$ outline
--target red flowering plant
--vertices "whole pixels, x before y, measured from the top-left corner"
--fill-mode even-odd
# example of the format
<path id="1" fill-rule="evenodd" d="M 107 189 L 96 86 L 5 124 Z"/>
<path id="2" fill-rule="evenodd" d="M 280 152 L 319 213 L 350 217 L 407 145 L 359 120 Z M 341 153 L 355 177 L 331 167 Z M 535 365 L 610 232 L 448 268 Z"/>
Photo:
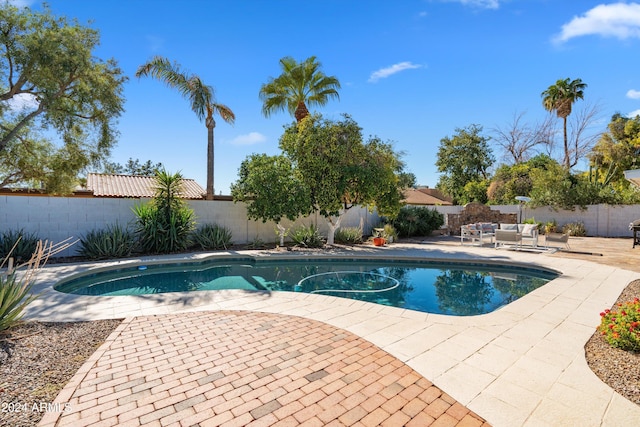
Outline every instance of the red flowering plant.
<path id="1" fill-rule="evenodd" d="M 640 298 L 635 298 L 634 300 L 624 303 L 618 303 L 616 307 L 612 310 L 608 309 L 600 313 L 601 319 L 601 323 L 598 329 L 610 345 L 614 347 L 629 351 L 640 352 Z"/>

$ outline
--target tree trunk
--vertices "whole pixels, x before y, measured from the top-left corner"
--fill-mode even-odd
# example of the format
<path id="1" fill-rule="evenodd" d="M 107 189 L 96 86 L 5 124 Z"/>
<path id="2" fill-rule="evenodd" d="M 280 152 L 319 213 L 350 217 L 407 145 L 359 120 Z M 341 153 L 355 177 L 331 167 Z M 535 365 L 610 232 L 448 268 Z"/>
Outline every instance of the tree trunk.
<path id="1" fill-rule="evenodd" d="M 211 117 L 207 117 L 206 121 L 206 125 L 208 132 L 207 159 L 207 171 L 206 194 L 206 200 L 213 200 L 214 194 L 214 136 L 215 120 Z"/>
<path id="2" fill-rule="evenodd" d="M 283 247 L 284 247 L 284 239 L 286 231 L 285 227 L 283 226 L 278 222 L 276 225 L 280 239 L 280 246 Z"/>
<path id="3" fill-rule="evenodd" d="M 298 102 L 297 107 L 294 113 L 295 118 L 298 123 L 307 116 L 309 115 L 308 109 L 303 101 L 299 101 L 301 102 Z"/>
<path id="4" fill-rule="evenodd" d="M 335 232 L 340 226 L 340 224 L 344 214 L 347 211 L 341 211 L 341 212 L 334 223 L 331 217 L 326 217 L 328 223 L 329 229 L 327 239 L 327 243 L 328 245 L 332 245 L 334 244 L 334 240 Z"/>
<path id="5" fill-rule="evenodd" d="M 570 156 L 568 144 L 567 125 L 567 116 L 563 117 L 563 122 L 564 144 L 564 166 L 567 170 L 570 169 Z"/>

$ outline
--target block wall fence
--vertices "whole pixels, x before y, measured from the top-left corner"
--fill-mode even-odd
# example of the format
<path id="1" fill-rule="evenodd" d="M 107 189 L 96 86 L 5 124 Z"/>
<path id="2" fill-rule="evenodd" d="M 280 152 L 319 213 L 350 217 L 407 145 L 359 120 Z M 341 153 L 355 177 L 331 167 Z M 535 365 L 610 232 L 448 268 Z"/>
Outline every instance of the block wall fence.
<path id="1" fill-rule="evenodd" d="M 149 199 L 91 198 L 39 196 L 24 196 L 2 195 L 0 199 L 0 231 L 23 229 L 27 232 L 34 233 L 40 238 L 58 242 L 71 237 L 75 240 L 95 229 L 101 229 L 113 224 L 130 225 L 135 219 L 132 209 L 135 205 L 147 202 Z M 235 204 L 231 201 L 221 201 L 189 200 L 188 204 L 195 212 L 197 224 L 214 223 L 231 229 L 233 242 L 239 244 L 251 242 L 258 238 L 267 243 L 277 242 L 275 223 L 249 220 L 246 214 L 246 206 L 242 203 Z M 364 232 L 369 235 L 371 231 L 380 221 L 377 214 L 369 212 L 366 208 L 354 207 L 348 211 L 341 224 L 345 227 L 363 225 Z M 312 215 L 292 222 L 286 219 L 281 223 L 288 228 L 292 226 L 316 224 L 322 234 L 326 235 L 328 230 L 327 222 L 321 215 Z M 78 245 L 74 246 L 60 256 L 70 256 L 76 253 Z"/>
<path id="2" fill-rule="evenodd" d="M 132 206 L 148 201 L 140 199 L 92 198 L 2 195 L 0 199 L 0 231 L 23 229 L 27 232 L 32 232 L 41 238 L 57 242 L 70 237 L 77 239 L 90 231 L 118 223 L 124 225 L 131 224 L 135 217 L 132 211 Z M 572 222 L 584 222 L 588 236 L 609 237 L 631 237 L 632 233 L 628 228 L 629 223 L 640 218 L 640 205 L 593 205 L 584 210 L 577 208 L 573 211 L 555 210 L 545 207 L 533 209 L 522 206 L 521 218 L 535 218 L 538 222 L 556 221 L 559 226 Z M 258 238 L 267 243 L 276 242 L 275 224 L 271 222 L 264 223 L 247 219 L 245 204 L 218 200 L 212 201 L 195 200 L 187 202 L 195 212 L 198 224 L 214 223 L 231 229 L 234 243 L 242 244 L 251 242 Z M 371 229 L 379 224 L 380 219 L 375 212 L 371 213 L 365 208 L 355 207 L 348 211 L 342 223 L 344 227 L 363 225 L 365 235 L 370 235 Z M 328 228 L 324 218 L 316 214 L 293 222 L 284 219 L 284 227 L 315 224 L 319 227 L 321 233 L 326 235 Z M 432 206 L 446 217 L 448 213 L 460 213 L 462 206 Z M 490 208 L 505 213 L 518 213 L 519 205 L 497 205 Z M 74 255 L 77 245 L 67 252 L 63 256 Z"/>

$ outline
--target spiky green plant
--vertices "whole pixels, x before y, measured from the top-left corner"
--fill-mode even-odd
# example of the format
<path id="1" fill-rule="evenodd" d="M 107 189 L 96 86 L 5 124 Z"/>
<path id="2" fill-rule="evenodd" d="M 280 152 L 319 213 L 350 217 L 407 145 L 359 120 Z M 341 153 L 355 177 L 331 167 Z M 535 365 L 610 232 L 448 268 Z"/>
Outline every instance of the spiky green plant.
<path id="1" fill-rule="evenodd" d="M 36 248 L 29 260 L 21 264 L 14 268 L 12 264 L 12 251 L 0 261 L 0 268 L 7 266 L 7 271 L 0 275 L 0 333 L 10 328 L 20 321 L 26 307 L 39 296 L 31 293 L 33 287 L 36 281 L 37 275 L 41 267 L 45 265 L 48 259 L 52 256 L 69 248 L 74 243 L 68 243 L 68 239 L 60 243 L 54 244 L 41 240 L 36 243 Z"/>
<path id="2" fill-rule="evenodd" d="M 17 263 L 21 263 L 26 261 L 31 257 L 35 250 L 37 245 L 38 239 L 35 233 L 26 233 L 23 228 L 18 230 L 8 230 L 0 233 L 0 259 L 7 257 L 11 253 Z"/>
<path id="3" fill-rule="evenodd" d="M 290 237 L 295 244 L 302 246 L 309 248 L 320 248 L 324 246 L 324 240 L 320 234 L 318 229 L 315 225 L 311 224 L 310 226 L 303 225 L 294 229 L 290 233 Z"/>
<path id="4" fill-rule="evenodd" d="M 347 244 L 358 244 L 362 243 L 363 239 L 363 233 L 361 227 L 340 227 L 335 233 L 334 239 L 336 243 Z"/>
<path id="5" fill-rule="evenodd" d="M 136 237 L 134 233 L 119 224 L 107 226 L 105 229 L 89 231 L 84 237 L 80 239 L 80 247 L 79 254 L 90 259 L 99 259 L 122 258 L 130 256 L 136 244 Z"/>
<path id="6" fill-rule="evenodd" d="M 215 224 L 204 224 L 197 229 L 193 234 L 193 242 L 203 250 L 212 250 L 227 249 L 232 243 L 232 234 L 230 230 L 222 226 Z"/>

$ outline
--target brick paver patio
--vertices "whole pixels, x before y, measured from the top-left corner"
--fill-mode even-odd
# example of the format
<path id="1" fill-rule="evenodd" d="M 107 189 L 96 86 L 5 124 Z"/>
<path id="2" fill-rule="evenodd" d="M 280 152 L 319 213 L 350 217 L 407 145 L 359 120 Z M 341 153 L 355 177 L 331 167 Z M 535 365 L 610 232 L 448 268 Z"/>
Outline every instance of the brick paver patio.
<path id="1" fill-rule="evenodd" d="M 464 407 L 405 364 L 369 342 L 349 332 L 318 321 L 292 316 L 244 311 L 213 311 L 157 316 L 140 316 L 126 319 L 71 380 L 56 399 L 67 411 L 47 413 L 40 426 L 135 426 L 144 425 L 167 426 L 390 426 L 488 426 L 484 420 Z"/>

